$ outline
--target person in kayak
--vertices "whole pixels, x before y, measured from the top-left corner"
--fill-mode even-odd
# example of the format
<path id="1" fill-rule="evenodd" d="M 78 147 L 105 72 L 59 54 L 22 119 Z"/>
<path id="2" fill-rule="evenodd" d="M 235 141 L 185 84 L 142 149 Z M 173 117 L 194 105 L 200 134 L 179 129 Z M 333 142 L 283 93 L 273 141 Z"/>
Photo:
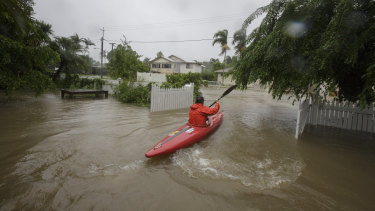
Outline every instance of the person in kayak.
<path id="1" fill-rule="evenodd" d="M 194 104 L 190 107 L 191 109 L 189 113 L 189 119 L 188 123 L 193 126 L 202 127 L 206 127 L 207 125 L 206 121 L 208 120 L 208 116 L 216 114 L 219 111 L 220 107 L 220 106 L 217 100 L 216 99 L 216 104 L 214 108 L 212 109 L 209 107 L 203 105 L 204 103 L 204 97 L 202 96 L 198 96 L 197 95 L 195 104 Z"/>

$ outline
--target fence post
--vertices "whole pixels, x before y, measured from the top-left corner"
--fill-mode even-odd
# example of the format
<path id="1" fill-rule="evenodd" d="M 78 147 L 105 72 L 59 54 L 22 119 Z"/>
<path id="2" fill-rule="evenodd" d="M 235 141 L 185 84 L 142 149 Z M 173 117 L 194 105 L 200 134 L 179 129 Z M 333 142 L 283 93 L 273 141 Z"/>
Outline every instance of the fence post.
<path id="1" fill-rule="evenodd" d="M 349 110 L 348 112 L 349 106 L 350 105 L 346 102 L 343 107 L 343 123 L 342 128 L 346 129 L 348 128 L 349 114 Z"/>
<path id="2" fill-rule="evenodd" d="M 313 100 L 312 102 L 311 117 L 311 121 L 312 125 L 317 125 L 317 121 L 318 109 L 319 101 L 317 100 Z"/>
<path id="3" fill-rule="evenodd" d="M 295 138 L 298 139 L 299 135 L 302 134 L 303 131 L 305 126 L 308 122 L 310 111 L 310 107 L 309 100 L 305 100 L 302 102 L 300 101 L 299 105 L 299 109 L 297 115 L 297 121 Z"/>
<path id="4" fill-rule="evenodd" d="M 297 140 L 299 135 L 300 131 L 299 133 L 300 128 L 300 124 L 301 110 L 301 101 L 299 101 L 299 108 L 297 113 L 297 117 L 296 130 L 295 137 Z"/>
<path id="5" fill-rule="evenodd" d="M 369 114 L 368 116 L 369 112 L 368 114 L 368 108 L 366 107 L 362 110 L 363 114 L 362 121 L 362 126 L 361 131 L 367 131 L 368 124 L 368 120 Z"/>
<path id="6" fill-rule="evenodd" d="M 334 126 L 339 128 L 341 127 L 341 123 L 340 123 L 341 121 L 340 117 L 341 113 L 340 104 L 338 101 L 335 101 L 334 104 L 333 109 L 334 107 Z"/>

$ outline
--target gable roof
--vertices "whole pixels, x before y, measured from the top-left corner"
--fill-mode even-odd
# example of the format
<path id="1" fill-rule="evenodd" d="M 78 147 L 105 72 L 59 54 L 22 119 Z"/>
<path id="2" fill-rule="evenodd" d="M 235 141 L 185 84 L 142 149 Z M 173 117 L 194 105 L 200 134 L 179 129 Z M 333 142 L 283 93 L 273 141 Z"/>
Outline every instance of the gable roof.
<path id="1" fill-rule="evenodd" d="M 182 62 L 186 63 L 186 61 L 174 55 L 170 55 L 168 58 L 169 58 L 176 62 Z"/>
<path id="2" fill-rule="evenodd" d="M 149 62 L 152 63 L 160 59 L 164 59 L 168 61 L 169 62 L 174 63 L 174 61 L 170 59 L 163 57 L 158 57 L 154 59 Z"/>
<path id="3" fill-rule="evenodd" d="M 170 55 L 168 58 L 164 57 L 158 57 L 150 61 L 150 63 L 154 63 L 155 62 L 159 59 L 164 59 L 169 62 L 174 63 L 183 63 L 196 64 L 201 65 L 195 61 L 188 61 L 180 58 L 174 55 Z"/>

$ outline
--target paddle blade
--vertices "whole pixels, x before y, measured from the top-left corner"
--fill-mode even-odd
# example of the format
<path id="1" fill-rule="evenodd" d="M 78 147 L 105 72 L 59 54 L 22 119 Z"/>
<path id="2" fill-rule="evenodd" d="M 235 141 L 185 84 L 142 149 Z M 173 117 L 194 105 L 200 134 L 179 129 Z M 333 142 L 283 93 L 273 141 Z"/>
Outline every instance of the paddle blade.
<path id="1" fill-rule="evenodd" d="M 228 94 L 238 86 L 236 85 L 234 85 L 232 86 L 225 91 L 220 98 L 221 98 L 227 95 Z"/>
<path id="2" fill-rule="evenodd" d="M 234 85 L 229 88 L 222 94 L 220 98 L 217 99 L 219 100 L 228 94 L 238 86 L 236 85 Z M 214 102 L 208 107 L 212 107 L 216 102 Z"/>

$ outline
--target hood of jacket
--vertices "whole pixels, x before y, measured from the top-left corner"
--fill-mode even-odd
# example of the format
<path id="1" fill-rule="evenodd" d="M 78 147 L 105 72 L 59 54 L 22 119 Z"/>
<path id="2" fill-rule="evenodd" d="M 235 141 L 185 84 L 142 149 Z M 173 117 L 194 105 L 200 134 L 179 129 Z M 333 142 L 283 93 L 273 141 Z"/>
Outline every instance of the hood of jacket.
<path id="1" fill-rule="evenodd" d="M 193 110 L 195 110 L 199 108 L 203 107 L 203 104 L 197 103 L 192 105 L 189 107 Z"/>

